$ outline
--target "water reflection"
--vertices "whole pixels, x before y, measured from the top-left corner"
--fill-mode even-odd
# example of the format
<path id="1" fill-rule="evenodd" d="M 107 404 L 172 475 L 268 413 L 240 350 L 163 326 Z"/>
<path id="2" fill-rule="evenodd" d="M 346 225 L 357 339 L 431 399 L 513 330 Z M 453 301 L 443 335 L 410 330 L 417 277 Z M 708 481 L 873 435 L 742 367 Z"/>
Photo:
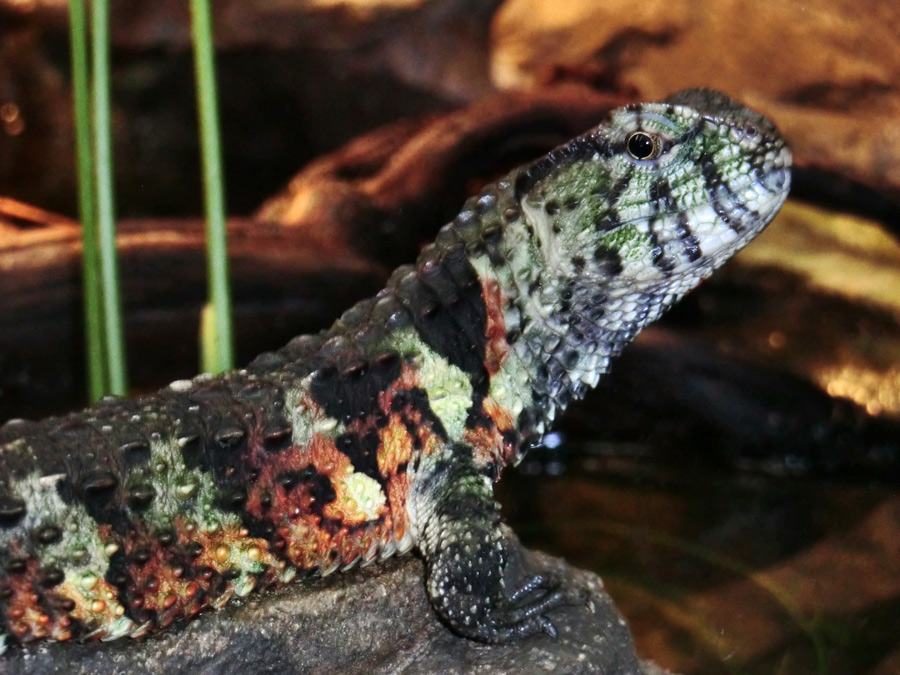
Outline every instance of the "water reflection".
<path id="1" fill-rule="evenodd" d="M 510 474 L 499 486 L 507 517 L 523 541 L 598 572 L 632 628 L 639 653 L 676 672 L 704 674 L 731 673 L 888 673 L 900 625 L 900 499 L 894 486 L 873 484 L 849 486 L 836 481 L 719 472 L 695 466 L 659 471 L 626 453 L 616 456 L 610 443 L 605 445 L 606 456 L 596 455 L 587 444 L 568 448 L 564 476 Z"/>

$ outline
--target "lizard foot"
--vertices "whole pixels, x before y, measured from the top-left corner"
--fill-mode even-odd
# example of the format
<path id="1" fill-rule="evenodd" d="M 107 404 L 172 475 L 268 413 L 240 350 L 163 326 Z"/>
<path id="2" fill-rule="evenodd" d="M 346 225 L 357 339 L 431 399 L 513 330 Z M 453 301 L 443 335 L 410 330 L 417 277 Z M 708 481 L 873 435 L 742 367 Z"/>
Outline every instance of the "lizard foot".
<path id="1" fill-rule="evenodd" d="M 501 643 L 523 638 L 541 632 L 555 638 L 559 635 L 553 622 L 545 614 L 558 607 L 570 605 L 589 605 L 590 592 L 586 589 L 566 587 L 555 575 L 547 573 L 539 573 L 532 576 L 524 583 L 513 591 L 501 607 L 490 612 L 486 617 L 478 638 L 486 642 Z"/>

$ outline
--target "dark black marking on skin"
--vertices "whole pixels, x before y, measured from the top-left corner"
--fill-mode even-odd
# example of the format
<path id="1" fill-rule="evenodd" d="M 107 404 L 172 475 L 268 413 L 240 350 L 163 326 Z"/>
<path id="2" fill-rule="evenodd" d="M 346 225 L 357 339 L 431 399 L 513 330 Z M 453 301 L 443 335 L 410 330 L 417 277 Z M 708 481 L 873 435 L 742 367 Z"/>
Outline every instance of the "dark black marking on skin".
<path id="1" fill-rule="evenodd" d="M 634 173 L 634 167 L 630 167 L 626 173 L 619 179 L 615 182 L 609 192 L 608 196 L 604 195 L 604 200 L 608 205 L 608 210 L 595 224 L 596 229 L 601 232 L 610 231 L 621 225 L 621 221 L 617 206 L 617 204 L 622 195 L 627 191 L 631 183 Z"/>
<path id="2" fill-rule="evenodd" d="M 151 549 L 148 545 L 142 545 L 135 548 L 128 557 L 130 561 L 138 566 L 143 566 L 150 560 L 153 555 Z"/>
<path id="3" fill-rule="evenodd" d="M 649 195 L 650 204 L 653 212 L 651 218 L 654 219 L 660 216 L 664 217 L 671 214 L 677 209 L 677 205 L 674 200 L 671 193 L 671 187 L 668 181 L 665 177 L 660 177 L 650 185 Z"/>
<path id="4" fill-rule="evenodd" d="M 665 274 L 671 273 L 676 266 L 674 261 L 669 257 L 665 255 L 665 249 L 659 242 L 657 233 L 653 229 L 652 221 L 651 220 L 650 229 L 648 236 L 648 242 L 650 246 L 650 252 L 653 265 Z"/>
<path id="5" fill-rule="evenodd" d="M 218 507 L 225 512 L 242 513 L 246 504 L 248 497 L 246 487 L 241 483 L 233 479 L 225 483 L 219 483 L 219 491 L 215 500 Z"/>
<path id="6" fill-rule="evenodd" d="M 240 423 L 235 421 L 221 426 L 214 434 L 214 439 L 219 449 L 224 452 L 240 452 L 244 450 L 244 442 L 247 436 L 247 431 Z"/>
<path id="7" fill-rule="evenodd" d="M 690 228 L 690 224 L 686 214 L 680 209 L 672 194 L 670 182 L 664 177 L 660 177 L 656 182 L 651 185 L 649 193 L 651 206 L 653 212 L 650 219 L 650 240 L 655 249 L 658 245 L 657 236 L 654 230 L 655 223 L 661 217 L 661 222 L 665 227 L 669 218 L 675 217 L 677 224 L 675 231 L 676 238 L 682 242 L 684 254 L 691 261 L 697 260 L 700 255 L 699 243 Z M 676 262 L 665 256 L 659 258 L 659 262 L 654 255 L 654 265 L 667 272 L 674 268 Z"/>
<path id="8" fill-rule="evenodd" d="M 160 531 L 157 535 L 157 539 L 162 546 L 169 546 L 174 543 L 177 537 L 175 532 L 171 529 L 165 529 Z"/>
<path id="9" fill-rule="evenodd" d="M 255 381 L 244 385 L 236 386 L 233 392 L 234 398 L 239 401 L 259 406 L 261 405 L 266 406 L 283 407 L 284 392 L 282 388 L 265 381 Z"/>
<path id="10" fill-rule="evenodd" d="M 703 255 L 699 241 L 690 228 L 690 223 L 687 214 L 683 211 L 679 211 L 677 215 L 677 221 L 676 236 L 681 240 L 683 247 L 683 253 L 689 262 L 695 262 Z"/>
<path id="11" fill-rule="evenodd" d="M 413 413 L 418 413 L 421 417 L 422 423 L 430 427 L 431 431 L 444 441 L 448 441 L 448 435 L 440 419 L 431 409 L 427 393 L 424 389 L 415 387 L 409 390 L 402 390 L 395 393 L 391 403 L 392 412 L 400 413 L 404 422 L 411 431 L 411 435 L 415 444 L 418 437 L 416 430 L 420 425 L 413 418 Z"/>
<path id="12" fill-rule="evenodd" d="M 91 497 L 108 494 L 116 488 L 118 484 L 118 480 L 112 472 L 100 469 L 90 472 L 84 475 L 81 481 L 81 490 L 87 495 Z"/>
<path id="13" fill-rule="evenodd" d="M 27 511 L 25 502 L 18 498 L 8 495 L 0 496 L 0 526 L 5 527 L 13 527 L 18 524 L 25 515 Z"/>
<path id="14" fill-rule="evenodd" d="M 670 195 L 668 182 L 661 178 L 650 185 L 648 195 L 651 212 L 648 221 L 648 242 L 650 246 L 650 252 L 653 265 L 665 273 L 671 272 L 675 265 L 671 258 L 666 256 L 664 247 L 660 242 L 655 228 L 662 214 L 662 223 L 665 227 L 665 201 Z"/>
<path id="15" fill-rule="evenodd" d="M 596 222 L 596 229 L 601 232 L 612 231 L 621 225 L 621 221 L 619 213 L 614 207 L 610 206 L 608 211 Z"/>
<path id="16" fill-rule="evenodd" d="M 623 271 L 623 265 L 621 257 L 618 251 L 605 246 L 599 246 L 594 253 L 594 261 L 600 265 L 609 278 L 617 276 Z"/>
<path id="17" fill-rule="evenodd" d="M 44 545 L 55 543 L 61 538 L 62 532 L 59 527 L 52 524 L 45 524 L 38 527 L 34 531 L 34 538 L 39 544 Z"/>
<path id="18" fill-rule="evenodd" d="M 425 344 L 450 363 L 469 375 L 473 387 L 486 394 L 485 369 L 487 312 L 478 275 L 466 256 L 462 246 L 450 248 L 436 263 L 423 265 L 418 271 L 415 283 L 406 287 L 407 294 L 403 300 L 413 317 L 413 324 Z"/>
<path id="19" fill-rule="evenodd" d="M 52 566 L 50 567 L 43 567 L 39 569 L 37 574 L 38 582 L 43 588 L 48 589 L 58 585 L 65 579 L 65 575 L 61 569 Z"/>
<path id="20" fill-rule="evenodd" d="M 483 406 L 484 398 L 481 394 L 475 394 L 473 403 L 467 411 L 467 417 L 465 423 L 466 428 L 471 429 L 482 428 L 487 429 L 491 429 L 495 427 L 495 422 L 485 411 Z"/>
<path id="21" fill-rule="evenodd" d="M 188 420 L 180 425 L 177 440 L 186 469 L 191 470 L 203 467 L 203 458 L 200 425 L 192 420 Z"/>
<path id="22" fill-rule="evenodd" d="M 151 482 L 141 482 L 129 488 L 126 492 L 126 501 L 133 511 L 139 511 L 148 508 L 156 495 L 156 491 Z"/>
<path id="23" fill-rule="evenodd" d="M 318 472 L 314 466 L 310 465 L 299 471 L 283 472 L 276 477 L 276 483 L 286 492 L 302 489 L 313 499 L 309 509 L 311 513 L 324 519 L 324 508 L 336 499 L 336 493 L 329 476 Z"/>
<path id="24" fill-rule="evenodd" d="M 124 494 L 121 478 L 123 471 L 117 448 L 109 446 L 101 435 L 88 424 L 69 425 L 64 423 L 50 434 L 52 442 L 66 459 L 65 476 L 56 483 L 56 490 L 61 500 L 68 505 L 83 504 L 89 515 L 98 523 L 110 525 L 115 532 L 124 535 L 132 528 L 130 516 L 125 507 Z M 92 453 L 79 452 L 79 448 L 94 448 Z"/>
<path id="25" fill-rule="evenodd" d="M 286 547 L 277 543 L 285 541 L 276 534 L 277 527 L 281 525 L 284 514 L 270 512 L 274 492 L 283 491 L 286 495 L 299 490 L 304 492 L 309 498 L 309 513 L 319 518 L 321 528 L 333 535 L 341 528 L 341 521 L 328 517 L 324 514 L 325 507 L 336 499 L 336 492 L 329 476 L 318 471 L 314 465 L 310 464 L 302 469 L 282 471 L 273 477 L 272 482 L 265 485 L 259 485 L 261 493 L 258 499 L 264 514 L 258 518 L 245 509 L 245 503 L 249 496 L 242 490 L 243 499 L 239 508 L 232 509 L 240 515 L 242 525 L 247 529 L 249 537 L 260 538 L 273 543 L 269 546 L 269 551 L 278 558 L 292 564 Z M 187 550 L 183 553 L 193 559 L 200 555 L 202 550 Z"/>
<path id="26" fill-rule="evenodd" d="M 293 425 L 287 420 L 280 416 L 270 421 L 263 427 L 262 434 L 263 445 L 266 450 L 275 453 L 282 452 L 292 446 Z"/>
<path id="27" fill-rule="evenodd" d="M 616 204 L 624 193 L 629 188 L 635 172 L 635 167 L 629 167 L 626 173 L 615 183 L 610 191 L 608 199 L 611 206 Z"/>
<path id="28" fill-rule="evenodd" d="M 714 161 L 710 156 L 704 156 L 699 161 L 708 200 L 718 218 L 737 234 L 742 234 L 747 227 L 737 212 L 745 213 L 754 221 L 759 219 L 759 215 L 741 203 L 736 197 L 731 197 L 734 207 L 732 211 L 726 208 L 719 197 L 719 189 L 726 189 L 725 182 Z"/>
<path id="29" fill-rule="evenodd" d="M 731 197 L 733 210 L 732 215 L 733 215 L 739 212 L 749 217 L 750 222 L 759 220 L 760 216 L 756 211 L 750 208 L 736 195 L 732 193 Z"/>
<path id="30" fill-rule="evenodd" d="M 123 458 L 124 465 L 128 471 L 138 466 L 145 465 L 150 462 L 151 452 L 149 443 L 143 439 L 135 439 L 119 445 L 119 451 Z"/>
<path id="31" fill-rule="evenodd" d="M 589 133 L 578 137 L 566 144 L 554 150 L 544 157 L 518 173 L 514 183 L 514 192 L 516 200 L 520 201 L 535 185 L 555 172 L 563 169 L 578 161 L 590 160 L 596 153 L 603 157 L 609 157 L 613 151 L 609 143 L 605 138 L 593 133 Z"/>
<path id="32" fill-rule="evenodd" d="M 117 602 L 124 607 L 126 617 L 137 620 L 138 618 L 135 612 L 135 608 L 131 600 L 131 594 L 128 587 L 135 585 L 128 571 L 129 561 L 124 549 L 121 548 L 114 552 L 110 559 L 104 579 L 111 585 L 117 589 Z"/>
<path id="33" fill-rule="evenodd" d="M 5 562 L 4 568 L 7 573 L 16 575 L 25 573 L 27 569 L 27 565 L 26 560 L 20 557 L 12 557 Z"/>
<path id="34" fill-rule="evenodd" d="M 246 440 L 246 429 L 242 421 L 246 408 L 232 399 L 228 408 L 229 412 L 221 413 L 217 410 L 200 411 L 204 419 L 203 460 L 203 468 L 211 472 L 217 483 L 221 484 L 236 473 L 240 468 L 247 449 Z"/>
<path id="35" fill-rule="evenodd" d="M 310 392 L 315 402 L 323 408 L 326 414 L 347 424 L 356 419 L 372 415 L 377 411 L 379 394 L 388 389 L 393 382 L 400 376 L 402 362 L 398 359 L 390 363 L 364 371 L 362 367 L 352 369 L 341 373 L 333 366 L 322 368 L 315 373 L 310 383 Z M 361 376 L 365 372 L 369 373 L 365 377 Z"/>
<path id="36" fill-rule="evenodd" d="M 378 469 L 377 455 L 381 442 L 379 434 L 375 430 L 371 430 L 362 435 L 350 432 L 339 435 L 335 439 L 335 445 L 338 450 L 348 457 L 355 471 L 367 475 L 386 486 L 386 480 Z"/>

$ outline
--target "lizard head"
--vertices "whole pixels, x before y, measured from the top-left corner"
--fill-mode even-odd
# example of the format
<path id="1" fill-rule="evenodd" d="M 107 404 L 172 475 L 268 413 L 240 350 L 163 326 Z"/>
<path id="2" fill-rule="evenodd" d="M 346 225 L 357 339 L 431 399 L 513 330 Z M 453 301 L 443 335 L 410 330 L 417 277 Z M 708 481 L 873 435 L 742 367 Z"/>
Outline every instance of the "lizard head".
<path id="1" fill-rule="evenodd" d="M 683 91 L 660 103 L 635 104 L 613 110 L 602 124 L 511 175 L 507 184 L 516 217 L 505 232 L 504 245 L 518 295 L 525 348 L 547 365 L 550 397 L 559 406 L 595 384 L 613 357 L 645 327 L 759 233 L 777 213 L 789 192 L 791 155 L 775 126 L 764 117 L 717 92 L 696 89 Z M 565 373 L 559 376 L 557 362 L 566 363 Z"/>
<path id="2" fill-rule="evenodd" d="M 608 121 L 554 151 L 519 174 L 516 186 L 526 219 L 535 235 L 535 244 L 548 269 L 558 271 L 561 278 L 602 283 L 606 291 L 639 289 L 680 296 L 746 244 L 768 224 L 785 200 L 790 186 L 791 155 L 775 126 L 763 116 L 714 91 L 696 89 L 680 92 L 661 103 L 635 104 L 611 111 Z"/>
<path id="3" fill-rule="evenodd" d="M 540 322 L 581 342 L 607 342 L 611 355 L 760 232 L 779 210 L 789 192 L 791 155 L 775 126 L 761 115 L 717 92 L 696 89 L 683 91 L 660 103 L 636 104 L 613 110 L 602 124 L 520 171 L 514 178 L 514 191 L 522 212 L 517 238 L 528 259 L 516 267 L 528 276 L 519 287 L 528 287 Z"/>

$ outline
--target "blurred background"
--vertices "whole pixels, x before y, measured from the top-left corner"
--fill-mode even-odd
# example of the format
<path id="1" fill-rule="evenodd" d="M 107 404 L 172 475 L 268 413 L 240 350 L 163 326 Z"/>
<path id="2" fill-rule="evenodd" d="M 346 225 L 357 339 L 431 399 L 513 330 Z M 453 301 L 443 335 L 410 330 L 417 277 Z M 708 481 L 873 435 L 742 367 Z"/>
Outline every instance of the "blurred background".
<path id="1" fill-rule="evenodd" d="M 900 7 L 890 3 L 647 0 L 643 3 L 583 0 L 218 0 L 213 2 L 238 354 L 241 363 L 297 334 L 325 327 L 353 301 L 376 291 L 394 265 L 408 261 L 481 185 L 593 125 L 606 108 L 626 101 L 653 100 L 690 85 L 720 89 L 772 118 L 787 137 L 797 162 L 792 200 L 764 234 L 625 353 L 613 372 L 499 488 L 507 516 L 525 542 L 599 572 L 632 627 L 640 655 L 680 673 L 900 673 L 900 176 Z M 63 413 L 85 402 L 73 122 L 66 3 L 61 0 L 0 0 L 0 419 Z M 182 0 L 112 2 L 113 127 L 123 302 L 132 386 L 139 393 L 197 372 L 197 317 L 205 298 L 200 171 L 189 10 Z"/>

